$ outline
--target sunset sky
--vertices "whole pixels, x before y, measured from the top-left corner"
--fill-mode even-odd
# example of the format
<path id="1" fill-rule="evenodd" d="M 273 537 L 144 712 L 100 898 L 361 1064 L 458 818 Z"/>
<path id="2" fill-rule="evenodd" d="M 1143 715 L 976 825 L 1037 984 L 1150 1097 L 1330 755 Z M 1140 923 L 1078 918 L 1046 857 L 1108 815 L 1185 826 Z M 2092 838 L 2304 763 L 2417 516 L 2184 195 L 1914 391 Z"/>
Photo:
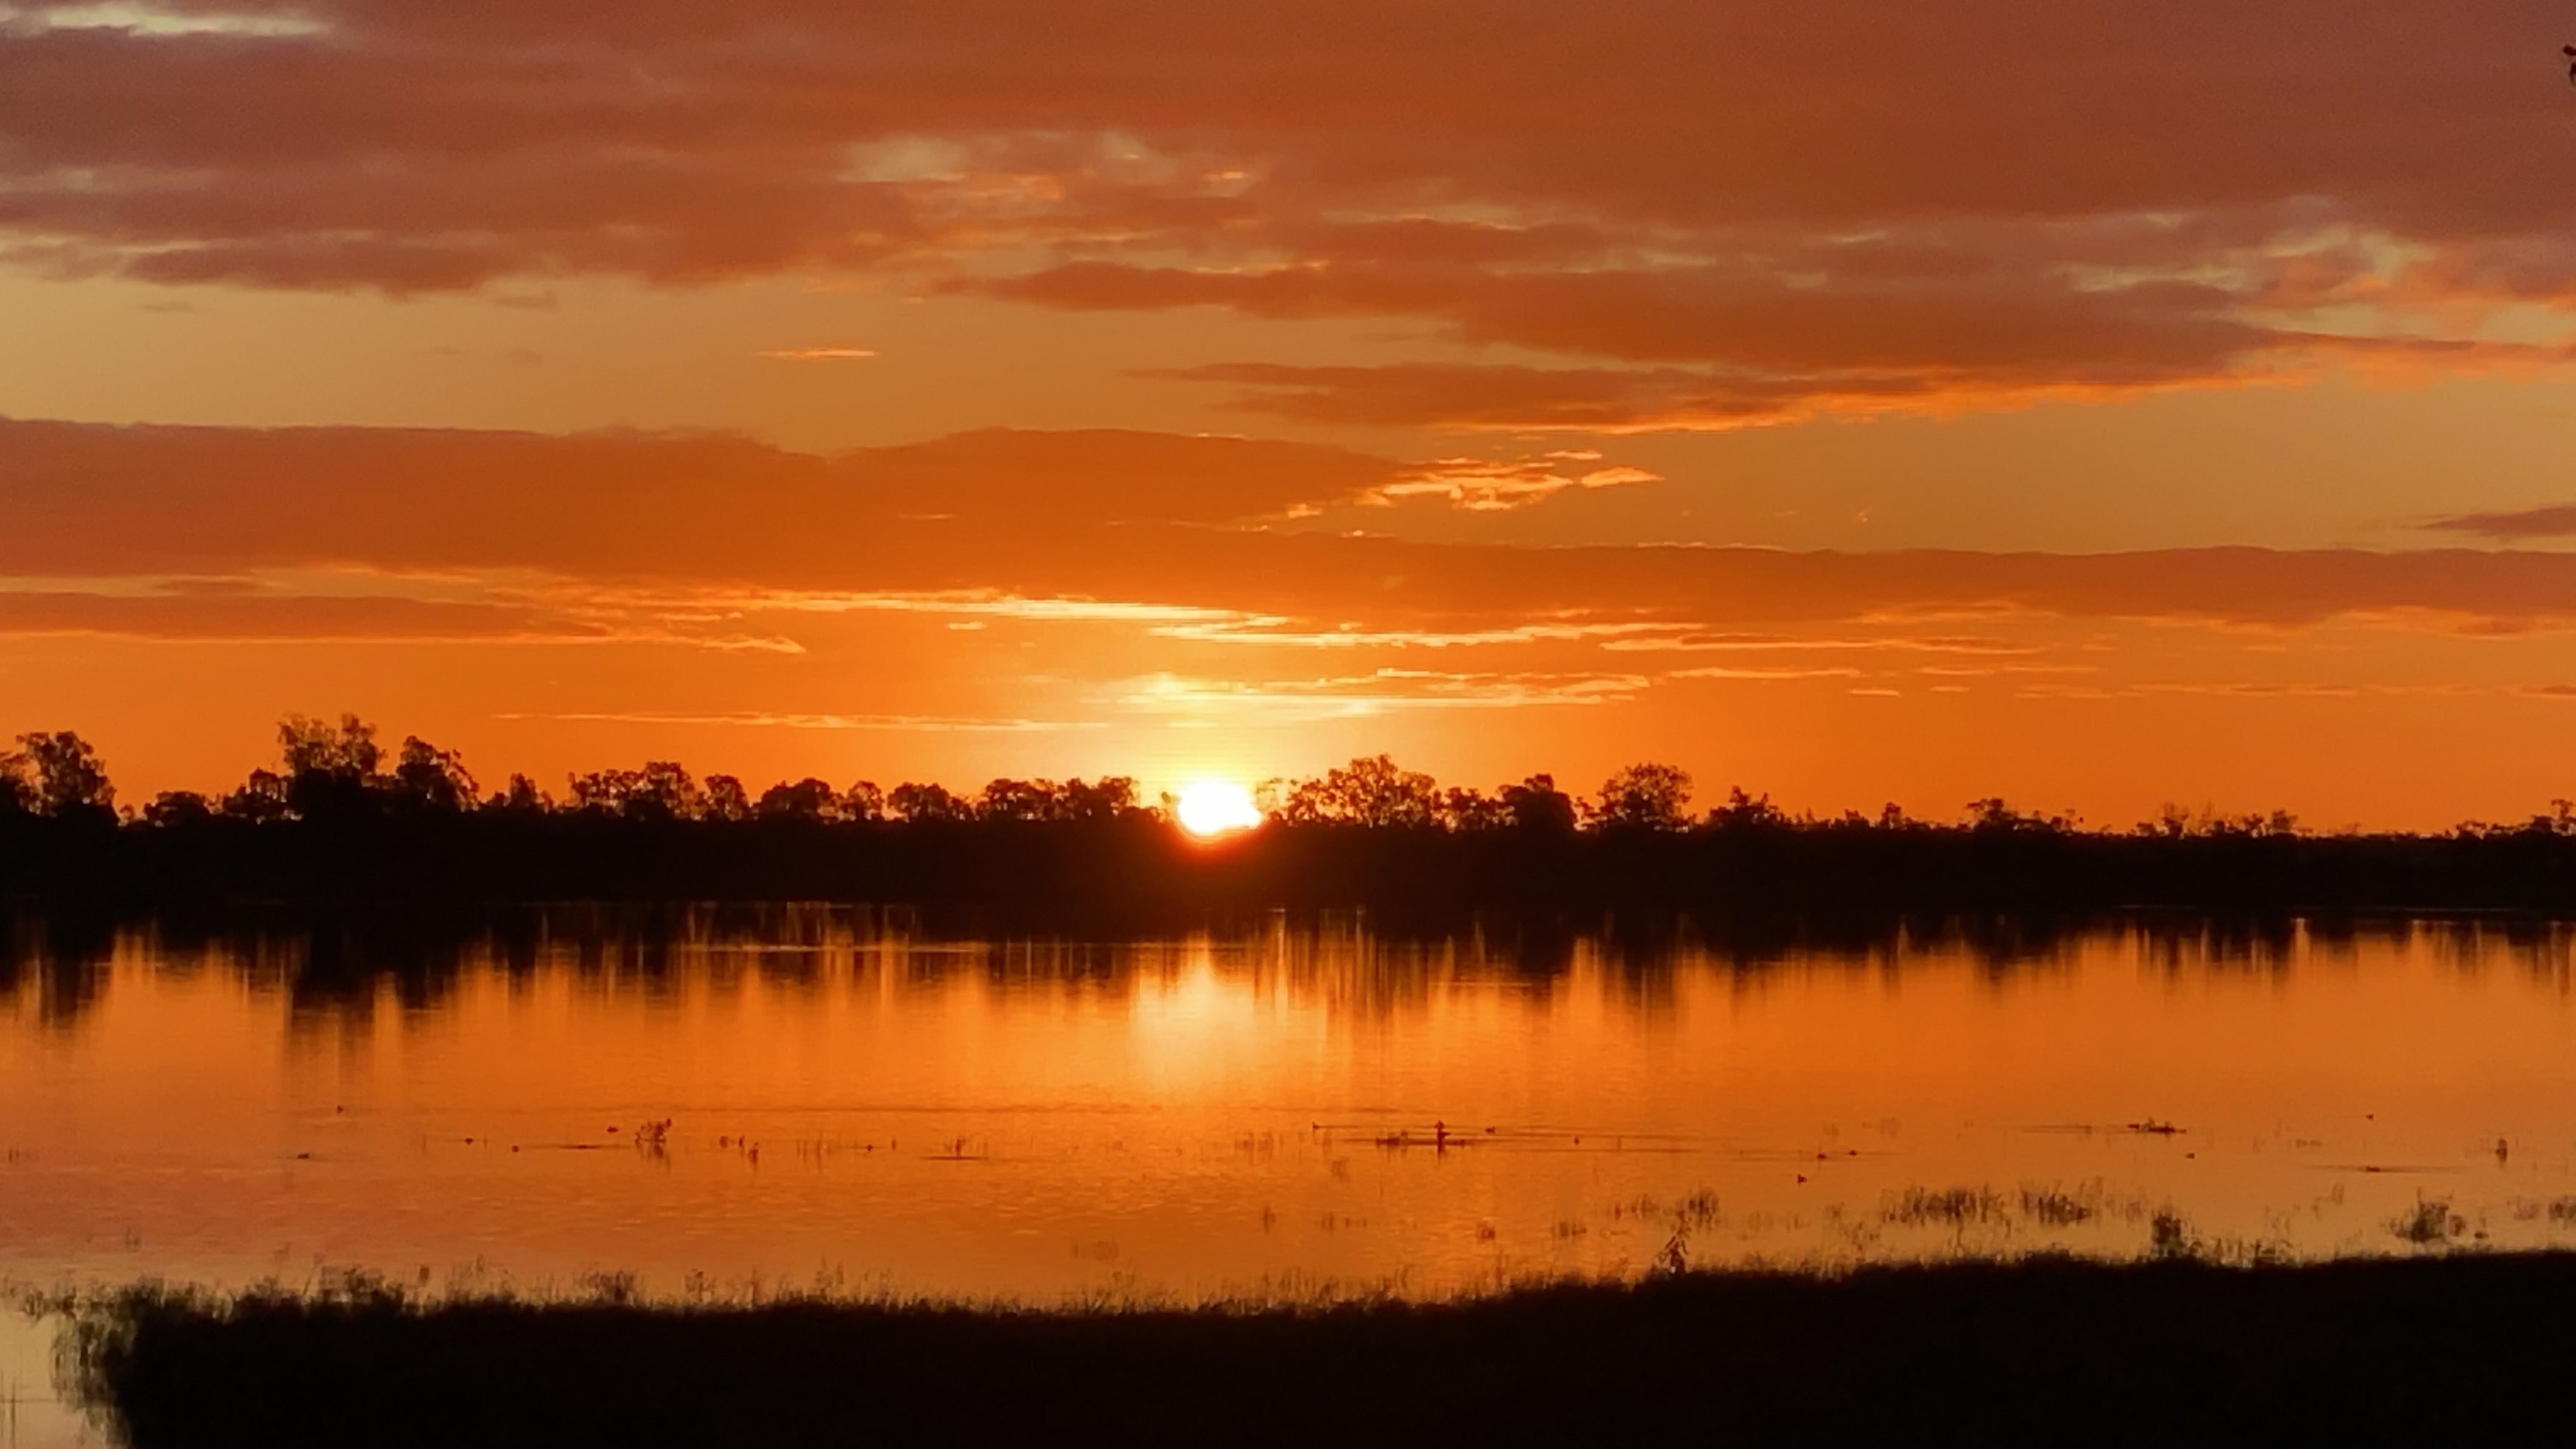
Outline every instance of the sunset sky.
<path id="1" fill-rule="evenodd" d="M 1101 0 L 621 0 L 160 0 L 0 10 L 0 731 L 74 727 L 99 744 L 125 796 L 227 785 L 272 756 L 279 715 L 348 711 L 461 750 L 486 781 L 670 758 L 755 781 L 1138 774 L 1148 786 L 1312 773 L 1363 751 L 1485 787 L 1541 769 L 1581 787 L 1646 757 L 1826 813 L 1896 801 L 1938 819 L 1987 794 L 2122 826 L 2169 803 L 2383 827 L 2524 816 L 2576 785 L 2576 100 L 2561 53 L 2576 16 L 2538 3 L 1969 0 L 1943 6 L 1724 0 Z"/>

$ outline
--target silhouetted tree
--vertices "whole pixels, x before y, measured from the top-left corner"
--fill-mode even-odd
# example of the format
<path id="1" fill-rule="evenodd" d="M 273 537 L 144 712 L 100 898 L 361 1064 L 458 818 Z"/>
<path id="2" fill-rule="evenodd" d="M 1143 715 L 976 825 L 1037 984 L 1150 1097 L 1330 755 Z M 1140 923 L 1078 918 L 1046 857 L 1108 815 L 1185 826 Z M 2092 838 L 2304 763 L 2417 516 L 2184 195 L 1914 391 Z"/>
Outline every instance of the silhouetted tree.
<path id="1" fill-rule="evenodd" d="M 777 819 L 830 820 L 838 814 L 838 793 L 826 782 L 811 776 L 793 783 L 779 783 L 764 791 L 757 804 L 757 812 L 762 818 Z"/>
<path id="2" fill-rule="evenodd" d="M 1290 824 L 1338 823 L 1376 827 L 1427 827 L 1439 824 L 1441 799 L 1436 781 L 1428 774 L 1404 770 L 1384 754 L 1371 758 L 1355 758 L 1346 766 L 1330 770 L 1322 777 L 1294 782 L 1278 814 Z"/>
<path id="3" fill-rule="evenodd" d="M 1986 797 L 1970 802 L 1966 808 L 1970 829 L 1979 834 L 2005 834 L 2021 832 L 2066 833 L 2076 828 L 2078 822 L 2070 815 L 2047 815 L 2023 812 L 2011 807 L 2003 797 Z"/>
<path id="4" fill-rule="evenodd" d="M 1518 785 L 1504 785 L 1498 792 L 1500 802 L 1515 829 L 1566 833 L 1575 830 L 1579 816 L 1578 801 L 1557 788 L 1551 774 L 1532 774 Z"/>
<path id="5" fill-rule="evenodd" d="M 1057 818 L 1080 821 L 1102 820 L 1119 818 L 1137 810 L 1136 782 L 1129 776 L 1105 776 L 1089 784 L 1078 778 L 1067 783 L 1058 794 Z"/>
<path id="6" fill-rule="evenodd" d="M 1512 814 L 1503 801 L 1470 787 L 1452 787 L 1443 794 L 1439 810 L 1439 822 L 1452 831 L 1473 832 L 1505 827 L 1512 823 Z"/>
<path id="7" fill-rule="evenodd" d="M 142 817 L 146 823 L 156 827 L 169 828 L 190 826 L 215 818 L 214 808 L 203 794 L 193 791 L 164 791 L 144 808 Z"/>
<path id="8" fill-rule="evenodd" d="M 853 783 L 842 795 L 840 803 L 842 816 L 848 820 L 865 822 L 880 821 L 886 817 L 886 793 L 872 781 L 863 779 Z"/>
<path id="9" fill-rule="evenodd" d="M 745 788 L 737 777 L 720 774 L 706 777 L 704 816 L 710 820 L 738 821 L 750 818 L 754 808 Z"/>
<path id="10" fill-rule="evenodd" d="M 529 814 L 543 813 L 553 809 L 553 802 L 544 790 L 529 776 L 519 773 L 513 773 L 504 792 L 497 797 L 498 808 L 516 813 Z"/>
<path id="11" fill-rule="evenodd" d="M 643 779 L 639 772 L 620 769 L 610 769 L 569 776 L 570 808 L 581 813 L 612 816 L 625 816 L 627 803 L 643 789 Z"/>
<path id="12" fill-rule="evenodd" d="M 690 773 L 680 763 L 668 761 L 648 761 L 636 777 L 636 787 L 625 802 L 625 813 L 631 818 L 664 820 L 697 818 L 703 811 L 704 795 Z"/>
<path id="13" fill-rule="evenodd" d="M 284 819 L 290 814 L 287 779 L 276 772 L 263 769 L 253 769 L 241 787 L 223 797 L 219 805 L 220 812 L 228 818 L 258 822 Z"/>
<path id="14" fill-rule="evenodd" d="M 976 801 L 975 812 L 978 818 L 993 820 L 1039 821 L 1054 818 L 1058 791 L 1053 782 L 1044 780 L 1026 781 L 998 777 L 987 784 Z"/>
<path id="15" fill-rule="evenodd" d="M 2186 807 L 2171 802 L 2160 805 L 2156 818 L 2140 822 L 2133 830 L 2134 834 L 2153 838 L 2174 839 L 2187 838 L 2192 832 L 2192 814 Z"/>
<path id="16" fill-rule="evenodd" d="M 634 820 L 671 820 L 695 818 L 702 810 L 705 798 L 689 772 L 676 762 L 652 761 L 639 770 L 611 769 L 570 777 L 574 809 L 587 813 L 611 815 Z"/>
<path id="17" fill-rule="evenodd" d="M 1740 787 L 1730 787 L 1728 802 L 1712 810 L 1709 817 L 1711 826 L 1723 830 L 1779 829 L 1788 827 L 1792 822 L 1787 814 L 1772 804 L 1767 794 L 1751 797 Z"/>
<path id="18" fill-rule="evenodd" d="M 55 817 L 114 816 L 114 791 L 105 767 L 94 748 L 73 731 L 26 733 L 18 737 L 19 749 L 6 758 L 11 762 L 3 772 L 21 783 L 11 794 L 23 790 L 35 812 Z"/>
<path id="19" fill-rule="evenodd" d="M 405 737 L 393 775 L 393 790 L 413 807 L 440 812 L 456 812 L 473 809 L 477 799 L 477 784 L 457 753 L 437 748 L 417 736 Z"/>
<path id="20" fill-rule="evenodd" d="M 1689 773 L 1677 767 L 1655 763 L 1638 763 L 1623 768 L 1603 783 L 1593 810 L 1593 820 L 1605 829 L 1679 830 L 1689 824 L 1686 809 L 1693 785 Z"/>
<path id="21" fill-rule="evenodd" d="M 286 767 L 286 801 L 292 813 L 307 818 L 346 817 L 369 810 L 368 790 L 376 784 L 381 757 L 374 726 L 362 722 L 355 714 L 343 713 L 337 726 L 299 715 L 290 715 L 280 722 L 278 733 Z"/>
<path id="22" fill-rule="evenodd" d="M 971 805 L 939 785 L 907 782 L 897 786 L 889 795 L 889 804 L 894 814 L 909 822 L 954 821 L 972 818 Z"/>

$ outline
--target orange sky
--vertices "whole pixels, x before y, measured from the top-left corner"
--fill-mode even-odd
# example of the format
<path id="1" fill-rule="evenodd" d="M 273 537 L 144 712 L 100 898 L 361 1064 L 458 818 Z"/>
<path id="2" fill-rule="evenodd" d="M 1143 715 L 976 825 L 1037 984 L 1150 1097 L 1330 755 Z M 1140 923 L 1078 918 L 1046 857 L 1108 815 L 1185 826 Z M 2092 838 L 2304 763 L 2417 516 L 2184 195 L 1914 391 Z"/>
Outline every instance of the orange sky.
<path id="1" fill-rule="evenodd" d="M 99 742 L 127 795 L 225 784 L 268 756 L 279 713 L 351 710 L 456 747 L 488 778 L 680 757 L 702 771 L 979 783 L 993 774 L 1294 775 L 1378 749 L 1466 784 L 1657 757 L 1821 811 L 1899 800 L 1930 816 L 1989 793 L 2122 825 L 2170 802 L 2381 826 L 2524 815 L 2576 790 L 2576 493 L 2570 309 L 2576 309 L 2576 114 L 2551 9 L 2527 3 L 1832 6 L 1779 3 L 890 3 L 533 0 L 176 0 L 1 10 L 0 729 L 78 728 Z"/>

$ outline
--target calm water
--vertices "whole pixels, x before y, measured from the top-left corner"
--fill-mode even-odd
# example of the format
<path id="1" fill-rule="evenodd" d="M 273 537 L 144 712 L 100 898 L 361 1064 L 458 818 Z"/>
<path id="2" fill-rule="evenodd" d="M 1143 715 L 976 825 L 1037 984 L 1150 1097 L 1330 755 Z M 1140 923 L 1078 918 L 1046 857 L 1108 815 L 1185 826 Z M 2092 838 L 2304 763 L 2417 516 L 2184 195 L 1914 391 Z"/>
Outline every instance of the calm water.
<path id="1" fill-rule="evenodd" d="M 1684 1224 L 1690 1261 L 1847 1259 L 2062 1246 L 2136 1254 L 2162 1211 L 2200 1237 L 2314 1253 L 2416 1251 L 2394 1226 L 2430 1202 L 2429 1231 L 2463 1243 L 2576 1243 L 2576 928 L 2443 922 L 2229 934 L 2192 921 L 2127 922 L 2057 935 L 1914 933 L 1851 946 L 1746 948 L 1695 936 L 1387 939 L 1342 921 L 1119 945 L 931 940 L 864 912 L 784 909 L 719 917 L 555 913 L 437 946 L 280 930 L 185 943 L 140 929 L 74 945 L 23 930 L 0 974 L 0 1276 L 42 1282 L 164 1276 L 236 1284 L 359 1263 L 414 1281 L 572 1287 L 587 1272 L 634 1271 L 656 1293 L 814 1283 L 1051 1300 L 1075 1292 L 1309 1291 L 1326 1282 L 1433 1292 L 1534 1272 L 1640 1272 Z M 16 1388 L 21 1443 L 54 1438 L 39 1335 L 0 1328 L 0 1399 Z"/>

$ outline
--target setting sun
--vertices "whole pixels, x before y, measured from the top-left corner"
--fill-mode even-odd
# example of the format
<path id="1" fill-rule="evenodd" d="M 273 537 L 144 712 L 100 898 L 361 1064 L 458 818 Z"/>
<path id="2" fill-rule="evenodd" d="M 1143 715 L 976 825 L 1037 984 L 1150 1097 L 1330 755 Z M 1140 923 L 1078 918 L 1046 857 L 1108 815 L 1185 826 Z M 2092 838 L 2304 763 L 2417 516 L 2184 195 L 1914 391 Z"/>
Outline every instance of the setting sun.
<path id="1" fill-rule="evenodd" d="M 1259 825 L 1263 817 L 1250 792 L 1230 780 L 1200 780 L 1185 786 L 1179 795 L 1177 814 L 1180 825 L 1191 834 L 1204 838 Z"/>

